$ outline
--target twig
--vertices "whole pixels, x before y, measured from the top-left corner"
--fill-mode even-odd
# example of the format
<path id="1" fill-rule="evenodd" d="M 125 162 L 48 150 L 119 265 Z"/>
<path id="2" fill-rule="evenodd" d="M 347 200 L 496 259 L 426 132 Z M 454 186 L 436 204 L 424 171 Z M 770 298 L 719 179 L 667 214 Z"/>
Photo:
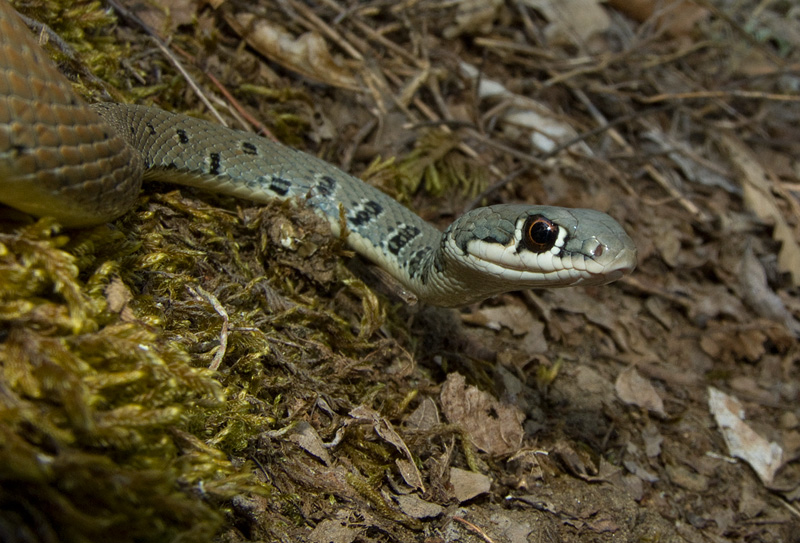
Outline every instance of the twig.
<path id="1" fill-rule="evenodd" d="M 148 34 L 165 56 L 181 74 L 192 89 L 220 124 L 226 126 L 228 125 L 199 86 L 177 58 L 164 43 L 162 39 L 143 21 L 139 17 L 122 6 L 115 0 L 106 0 L 118 14 L 130 22 L 134 23 L 141 28 Z"/>
<path id="2" fill-rule="evenodd" d="M 480 528 L 476 525 L 460 517 L 454 516 L 452 519 L 463 524 L 470 530 L 474 532 L 479 535 L 482 539 L 488 543 L 494 543 L 493 539 Z"/>
<path id="3" fill-rule="evenodd" d="M 363 63 L 364 58 L 359 51 L 354 48 L 345 38 L 334 29 L 316 15 L 314 11 L 300 2 L 294 1 L 290 1 L 290 6 L 302 16 L 298 21 L 302 24 L 308 22 L 315 28 L 333 41 L 354 59 Z"/>
<path id="4" fill-rule="evenodd" d="M 322 0 L 325 4 L 339 11 L 339 18 L 345 17 L 353 23 L 362 32 L 369 38 L 376 41 L 380 44 L 411 63 L 415 66 L 419 68 L 418 62 L 417 58 L 395 43 L 382 35 L 362 21 L 360 17 L 356 17 L 351 10 L 347 10 L 332 0 Z"/>
<path id="5" fill-rule="evenodd" d="M 668 110 L 674 106 L 661 106 L 651 109 L 641 111 L 620 117 L 608 123 L 586 132 L 580 134 L 560 144 L 541 157 L 537 158 L 495 142 L 478 134 L 474 134 L 487 144 L 498 148 L 535 166 L 547 169 L 553 169 L 545 162 L 574 144 L 605 132 L 618 125 L 626 123 L 634 119 Z M 473 209 L 481 205 L 481 202 L 522 172 L 512 172 L 513 177 L 507 178 L 489 187 L 476 197 L 467 209 Z"/>
<path id="6" fill-rule="evenodd" d="M 724 98 L 731 97 L 762 100 L 767 100 L 787 102 L 800 102 L 800 96 L 783 94 L 769 93 L 758 91 L 733 90 L 729 91 L 701 91 L 681 93 L 664 93 L 652 96 L 639 96 L 635 98 L 640 102 L 649 104 L 666 101 L 695 99 L 718 98 Z"/>
<path id="7" fill-rule="evenodd" d="M 81 62 L 76 53 L 67 41 L 66 41 L 46 24 L 26 16 L 17 11 L 17 14 L 30 29 L 36 32 L 39 36 L 38 40 L 40 45 L 44 45 L 44 43 L 51 43 L 75 66 L 79 67 L 82 75 L 98 87 L 108 96 L 107 86 L 105 82 L 96 76 Z"/>
<path id="8" fill-rule="evenodd" d="M 780 503 L 794 515 L 797 517 L 800 517 L 800 511 L 791 504 L 784 500 L 785 499 L 779 499 Z"/>
<path id="9" fill-rule="evenodd" d="M 378 119 L 374 118 L 366 122 L 351 139 L 344 151 L 341 158 L 340 165 L 345 171 L 349 171 L 351 166 L 356 149 L 360 146 L 363 141 L 375 128 L 378 123 Z"/>
<path id="10" fill-rule="evenodd" d="M 204 299 L 212 306 L 223 321 L 220 332 L 220 344 L 218 349 L 215 354 L 209 367 L 213 372 L 218 370 L 226 353 L 229 330 L 229 318 L 227 312 L 217 298 L 212 294 L 199 286 L 188 286 L 188 290 L 195 296 Z"/>
<path id="11" fill-rule="evenodd" d="M 741 38 L 764 55 L 771 62 L 777 66 L 784 66 L 785 62 L 769 48 L 764 46 L 752 33 L 748 31 L 739 24 L 731 17 L 727 11 L 719 8 L 712 2 L 708 0 L 697 0 L 700 5 L 712 12 L 714 16 L 728 23 Z"/>
<path id="12" fill-rule="evenodd" d="M 249 123 L 257 128 L 257 133 L 274 141 L 278 141 L 267 127 L 245 109 L 239 102 L 215 76 L 207 71 L 203 72 L 226 99 L 227 101 L 241 117 L 243 119 L 237 119 L 245 123 Z"/>
<path id="13" fill-rule="evenodd" d="M 703 222 L 707 222 L 708 218 L 704 212 L 699 209 L 697 205 L 683 195 L 654 167 L 650 163 L 643 167 L 647 173 L 672 197 L 676 200 L 688 211 L 698 219 Z"/>

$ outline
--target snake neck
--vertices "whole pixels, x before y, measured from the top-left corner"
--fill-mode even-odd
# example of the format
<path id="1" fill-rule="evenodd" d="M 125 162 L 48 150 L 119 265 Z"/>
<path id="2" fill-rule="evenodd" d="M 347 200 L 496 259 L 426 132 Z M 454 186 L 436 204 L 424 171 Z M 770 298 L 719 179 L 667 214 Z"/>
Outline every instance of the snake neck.
<path id="1" fill-rule="evenodd" d="M 302 203 L 328 222 L 334 235 L 340 235 L 343 223 L 348 232 L 347 244 L 355 251 L 387 271 L 421 300 L 427 302 L 433 297 L 437 271 L 445 266 L 441 249 L 441 232 L 386 194 L 320 159 L 258 136 L 233 130 L 184 115 L 170 113 L 154 108 L 115 104 L 96 104 L 91 107 L 142 154 L 146 178 L 191 186 L 256 202 L 287 200 Z"/>

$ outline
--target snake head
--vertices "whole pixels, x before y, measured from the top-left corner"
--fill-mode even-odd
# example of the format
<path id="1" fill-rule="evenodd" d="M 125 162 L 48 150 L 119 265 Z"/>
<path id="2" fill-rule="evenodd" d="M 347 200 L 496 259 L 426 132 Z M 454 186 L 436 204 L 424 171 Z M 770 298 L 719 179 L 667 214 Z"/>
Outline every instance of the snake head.
<path id="1" fill-rule="evenodd" d="M 600 285 L 615 281 L 635 269 L 637 254 L 636 247 L 621 225 L 607 214 L 594 210 L 522 205 L 496 205 L 473 210 L 463 215 L 446 230 L 442 239 L 440 266 L 451 276 L 459 275 L 463 291 L 474 294 L 464 304 L 502 292 L 537 287 L 563 287 L 577 285 Z"/>

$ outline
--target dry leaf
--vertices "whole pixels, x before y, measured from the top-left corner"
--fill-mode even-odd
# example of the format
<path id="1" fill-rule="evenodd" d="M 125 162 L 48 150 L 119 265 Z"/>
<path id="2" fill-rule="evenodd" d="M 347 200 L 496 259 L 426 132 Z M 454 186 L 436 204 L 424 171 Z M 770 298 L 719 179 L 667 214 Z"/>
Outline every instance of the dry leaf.
<path id="1" fill-rule="evenodd" d="M 443 32 L 443 36 L 448 39 L 452 39 L 464 34 L 472 35 L 477 34 L 485 34 L 491 31 L 493 22 L 497 15 L 498 10 L 503 4 L 503 0 L 460 0 L 457 6 L 457 10 L 455 16 L 455 24 L 446 27 Z"/>
<path id="2" fill-rule="evenodd" d="M 128 288 L 118 277 L 113 277 L 105 289 L 106 300 L 108 304 L 108 309 L 112 312 L 116 313 L 122 310 L 133 298 L 133 296 Z"/>
<path id="3" fill-rule="evenodd" d="M 540 12 L 550 23 L 545 29 L 545 34 L 550 45 L 571 44 L 582 46 L 593 37 L 607 30 L 610 24 L 610 18 L 597 0 L 523 0 L 523 3 Z"/>
<path id="4" fill-rule="evenodd" d="M 503 305 L 505 306 L 487 307 L 481 308 L 473 313 L 462 316 L 464 321 L 474 325 L 481 325 L 493 330 L 500 330 L 504 327 L 510 329 L 513 335 L 518 336 L 525 334 L 534 329 L 537 322 L 526 307 L 515 305 Z"/>
<path id="5" fill-rule="evenodd" d="M 425 492 L 425 488 L 421 474 L 417 468 L 411 453 L 401 436 L 395 431 L 391 423 L 377 412 L 363 405 L 359 405 L 348 414 L 355 419 L 371 422 L 376 433 L 383 439 L 394 446 L 405 456 L 405 460 L 399 458 L 396 462 L 401 475 L 406 483 L 416 489 Z"/>
<path id="6" fill-rule="evenodd" d="M 641 480 L 651 483 L 657 482 L 660 478 L 655 474 L 650 472 L 638 462 L 634 460 L 624 460 L 623 464 L 627 470 Z"/>
<path id="7" fill-rule="evenodd" d="M 466 501 L 489 491 L 491 487 L 491 480 L 485 475 L 453 467 L 450 470 L 450 482 L 453 487 L 455 496 L 459 503 Z"/>
<path id="8" fill-rule="evenodd" d="M 673 464 L 667 464 L 665 470 L 671 482 L 685 489 L 695 492 L 704 492 L 708 489 L 709 483 L 709 478 L 692 470 L 685 466 Z"/>
<path id="9" fill-rule="evenodd" d="M 658 427 L 649 420 L 642 432 L 642 436 L 645 446 L 645 453 L 648 457 L 653 458 L 658 457 L 661 453 L 661 446 L 664 440 L 664 438 Z"/>
<path id="10" fill-rule="evenodd" d="M 677 165 L 681 173 L 690 181 L 712 187 L 719 187 L 732 194 L 741 195 L 742 190 L 740 186 L 726 176 L 712 168 L 689 142 L 662 131 L 660 127 L 653 124 L 649 130 L 642 135 L 651 141 Z"/>
<path id="11" fill-rule="evenodd" d="M 703 19 L 708 15 L 708 11 L 692 2 L 680 0 L 608 0 L 609 5 L 625 14 L 629 17 L 639 22 L 644 22 L 654 16 L 656 17 L 656 26 L 663 29 L 672 36 L 677 36 L 689 33 L 697 22 Z"/>
<path id="12" fill-rule="evenodd" d="M 782 245 L 778 255 L 778 267 L 781 272 L 791 274 L 793 286 L 800 286 L 800 246 L 794 238 L 792 229 L 785 221 L 777 204 L 772 192 L 773 185 L 766 171 L 762 168 L 753 152 L 737 138 L 730 134 L 724 134 L 719 137 L 719 141 L 740 174 L 744 195 L 745 205 L 762 220 L 769 224 L 774 224 L 773 237 Z"/>
<path id="13" fill-rule="evenodd" d="M 783 450 L 777 443 L 768 441 L 757 433 L 748 425 L 744 421 L 744 411 L 740 402 L 735 398 L 724 393 L 713 387 L 709 387 L 709 408 L 724 438 L 731 456 L 742 459 L 752 467 L 763 483 L 770 484 L 779 468 L 783 465 Z"/>
<path id="14" fill-rule="evenodd" d="M 419 519 L 439 516 L 445 510 L 440 505 L 426 501 L 413 494 L 403 495 L 393 496 L 402 512 L 411 517 Z"/>
<path id="15" fill-rule="evenodd" d="M 314 529 L 309 535 L 309 541 L 316 543 L 350 543 L 356 540 L 359 534 L 359 530 L 350 526 L 343 521 L 331 519 L 323 519 Z"/>
<path id="16" fill-rule="evenodd" d="M 326 465 L 330 465 L 331 459 L 326 448 L 322 440 L 314 428 L 307 422 L 301 420 L 295 427 L 289 436 L 289 440 L 295 443 L 307 452 L 320 460 Z"/>
<path id="17" fill-rule="evenodd" d="M 501 119 L 505 126 L 513 125 L 517 133 L 520 128 L 530 133 L 531 143 L 535 148 L 545 152 L 550 152 L 561 143 L 575 138 L 578 132 L 561 116 L 542 103 L 522 95 L 516 94 L 508 90 L 504 85 L 485 76 L 474 66 L 465 62 L 460 62 L 460 68 L 462 77 L 469 79 L 478 85 L 478 95 L 480 99 L 502 100 L 508 102 Z M 585 142 L 578 142 L 569 148 L 588 155 L 592 155 L 592 151 Z"/>
<path id="18" fill-rule="evenodd" d="M 766 272 L 748 244 L 742 256 L 739 272 L 739 278 L 742 289 L 742 296 L 746 303 L 758 314 L 771 320 L 785 324 L 796 336 L 800 336 L 800 325 L 786 308 L 781 298 L 769 287 Z"/>
<path id="19" fill-rule="evenodd" d="M 163 35 L 169 36 L 173 35 L 180 25 L 192 24 L 198 15 L 198 6 L 196 0 L 166 0 L 158 3 L 141 2 L 128 7 L 133 8 L 135 15 L 141 19 L 148 27 Z"/>
<path id="20" fill-rule="evenodd" d="M 700 338 L 700 346 L 703 351 L 712 358 L 729 363 L 742 359 L 752 362 L 760 360 L 766 352 L 768 342 L 770 338 L 764 330 L 755 328 L 748 329 L 744 328 L 737 330 L 722 326 L 710 329 Z"/>
<path id="21" fill-rule="evenodd" d="M 652 412 L 662 417 L 667 417 L 664 410 L 663 401 L 651 383 L 637 372 L 635 368 L 631 367 L 619 374 L 615 384 L 615 389 L 619 398 L 625 403 L 635 405 Z"/>
<path id="22" fill-rule="evenodd" d="M 521 422 L 526 418 L 516 406 L 501 403 L 495 398 L 473 386 L 466 386 L 464 377 L 457 373 L 450 373 L 442 388 L 441 401 L 444 414 L 451 423 L 460 425 L 468 434 L 473 444 L 479 449 L 490 454 L 498 455 L 511 454 L 519 449 L 524 433 Z"/>
<path id="23" fill-rule="evenodd" d="M 600 303 L 584 290 L 552 289 L 546 292 L 547 299 L 562 311 L 580 315 L 609 332 L 617 345 L 624 351 L 629 351 L 628 341 L 624 333 L 624 325 L 618 321 L 620 313 L 609 305 Z M 547 325 L 553 327 L 555 319 L 548 319 Z"/>
<path id="24" fill-rule="evenodd" d="M 326 41 L 318 34 L 309 32 L 297 37 L 292 35 L 278 25 L 249 13 L 241 13 L 233 16 L 226 16 L 226 20 L 247 43 L 265 56 L 288 69 L 314 80 L 336 87 L 357 91 L 362 90 L 351 70 L 342 62 L 337 61 L 330 53 Z"/>
<path id="25" fill-rule="evenodd" d="M 561 441 L 555 446 L 551 452 L 551 456 L 558 459 L 562 466 L 570 473 L 575 476 L 588 481 L 598 480 L 596 476 L 598 472 L 597 467 L 589 456 L 585 451 L 580 451 L 575 448 L 568 442 Z"/>
<path id="26" fill-rule="evenodd" d="M 414 430 L 423 431 L 429 430 L 440 423 L 440 419 L 438 409 L 434 400 L 428 397 L 421 401 L 419 406 L 409 415 L 405 422 L 407 427 Z"/>

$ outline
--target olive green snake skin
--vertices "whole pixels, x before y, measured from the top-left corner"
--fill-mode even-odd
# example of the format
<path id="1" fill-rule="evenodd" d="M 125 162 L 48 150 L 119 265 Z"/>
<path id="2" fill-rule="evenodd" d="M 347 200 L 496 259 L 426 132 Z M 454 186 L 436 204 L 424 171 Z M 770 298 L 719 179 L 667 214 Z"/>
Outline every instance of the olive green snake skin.
<path id="1" fill-rule="evenodd" d="M 608 215 L 590 210 L 524 205 L 500 205 L 476 209 L 459 217 L 442 233 L 390 197 L 318 158 L 257 136 L 154 108 L 109 103 L 87 106 L 73 92 L 68 81 L 54 67 L 10 5 L 0 0 L 0 202 L 36 216 L 53 216 L 64 226 L 79 227 L 110 221 L 126 212 L 134 203 L 144 178 L 184 184 L 257 202 L 290 199 L 301 203 L 328 220 L 334 235 L 339 235 L 344 221 L 349 246 L 390 273 L 422 301 L 440 306 L 462 306 L 502 292 L 526 288 L 603 284 L 623 276 L 636 266 L 636 247 L 620 225 Z"/>

